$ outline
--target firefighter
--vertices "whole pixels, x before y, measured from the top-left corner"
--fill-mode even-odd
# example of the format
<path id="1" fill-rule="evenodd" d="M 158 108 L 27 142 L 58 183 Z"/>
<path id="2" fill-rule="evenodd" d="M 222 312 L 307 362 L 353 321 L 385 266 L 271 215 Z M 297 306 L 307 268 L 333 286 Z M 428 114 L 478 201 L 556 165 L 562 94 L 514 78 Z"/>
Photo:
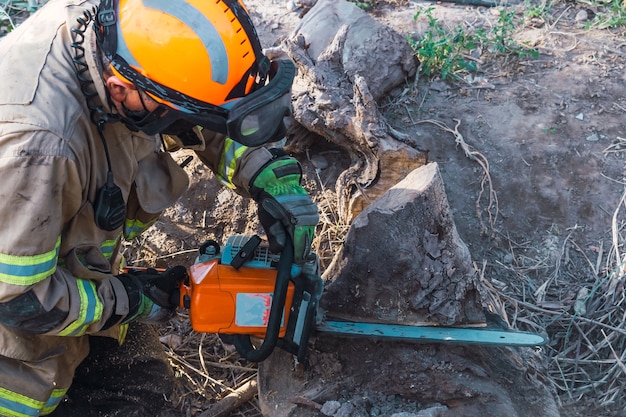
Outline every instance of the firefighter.
<path id="1" fill-rule="evenodd" d="M 187 175 L 170 154 L 180 148 L 192 149 L 224 185 L 258 202 L 260 220 L 272 249 L 279 252 L 290 235 L 297 262 L 306 259 L 318 219 L 318 209 L 300 183 L 302 173 L 298 162 L 283 151 L 263 145 L 280 141 L 285 133 L 283 118 L 290 113 L 290 90 L 295 70 L 291 61 L 271 61 L 263 55 L 257 33 L 243 4 L 237 0 L 52 0 L 0 41 L 0 194 L 0 416 L 83 415 L 109 415 L 158 416 L 172 387 L 163 367 L 156 365 L 152 377 L 134 366 L 143 362 L 129 358 L 156 334 L 149 325 L 168 321 L 176 307 L 175 289 L 186 276 L 186 267 L 173 266 L 161 273 L 152 271 L 120 273 L 118 254 L 121 241 L 134 239 L 156 221 L 160 213 L 178 199 L 188 186 Z M 139 392 L 125 388 L 134 374 L 150 380 L 154 402 L 142 400 Z M 106 392 L 95 401 L 87 386 Z"/>

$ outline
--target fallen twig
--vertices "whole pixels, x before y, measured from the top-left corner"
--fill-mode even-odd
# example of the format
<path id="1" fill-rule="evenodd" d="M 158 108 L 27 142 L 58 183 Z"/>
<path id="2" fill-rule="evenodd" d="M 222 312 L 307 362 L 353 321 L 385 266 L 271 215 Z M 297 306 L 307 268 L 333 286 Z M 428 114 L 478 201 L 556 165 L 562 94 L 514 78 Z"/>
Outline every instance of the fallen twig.
<path id="1" fill-rule="evenodd" d="M 256 379 L 253 378 L 248 381 L 209 408 L 198 415 L 198 417 L 224 417 L 229 416 L 232 412 L 240 407 L 244 404 L 253 399 L 258 392 Z"/>

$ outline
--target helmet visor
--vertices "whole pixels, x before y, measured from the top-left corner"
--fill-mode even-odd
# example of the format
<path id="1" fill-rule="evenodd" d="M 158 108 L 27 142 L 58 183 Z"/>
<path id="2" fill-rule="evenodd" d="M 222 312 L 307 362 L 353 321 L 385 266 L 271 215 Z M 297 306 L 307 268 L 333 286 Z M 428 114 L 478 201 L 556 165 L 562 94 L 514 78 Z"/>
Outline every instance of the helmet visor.
<path id="1" fill-rule="evenodd" d="M 271 62 L 268 82 L 260 87 L 255 91 L 238 100 L 233 107 L 229 110 L 216 106 L 207 107 L 198 112 L 186 112 L 161 104 L 141 120 L 125 121 L 129 127 L 139 130 L 151 135 L 161 133 L 174 135 L 197 126 L 228 135 L 232 139 L 246 146 L 259 146 L 265 143 L 280 140 L 284 132 L 283 118 L 291 114 L 291 87 L 295 74 L 295 66 L 291 61 L 285 60 Z"/>
<path id="2" fill-rule="evenodd" d="M 284 131 L 283 118 L 292 114 L 291 109 L 291 87 L 295 74 L 295 66 L 291 61 L 284 60 L 280 61 L 272 61 L 270 67 L 269 82 L 252 93 L 239 100 L 229 112 L 227 125 L 229 137 L 234 140 L 247 146 L 257 146 L 267 142 L 279 140 Z"/>

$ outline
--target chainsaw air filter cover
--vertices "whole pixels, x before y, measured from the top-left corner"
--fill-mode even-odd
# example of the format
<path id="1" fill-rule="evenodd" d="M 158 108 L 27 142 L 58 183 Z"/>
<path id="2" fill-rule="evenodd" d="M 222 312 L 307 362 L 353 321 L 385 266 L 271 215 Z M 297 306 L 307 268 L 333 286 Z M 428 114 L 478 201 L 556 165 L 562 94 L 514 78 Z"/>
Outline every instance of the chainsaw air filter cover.
<path id="1" fill-rule="evenodd" d="M 203 248 L 194 265 L 189 268 L 189 282 L 181 287 L 181 306 L 189 308 L 190 321 L 194 330 L 200 332 L 227 334 L 244 334 L 261 337 L 265 335 L 270 313 L 272 298 L 276 282 L 278 255 L 272 255 L 266 245 L 257 246 L 247 254 L 244 248 L 252 237 L 247 235 L 235 235 L 229 237 L 224 247 L 209 245 Z M 294 283 L 289 282 L 279 337 L 284 337 L 294 294 Z M 301 272 L 295 270 L 291 272 L 296 276 Z M 238 259 L 246 259 L 242 264 Z M 237 268 L 231 264 L 238 262 Z"/>

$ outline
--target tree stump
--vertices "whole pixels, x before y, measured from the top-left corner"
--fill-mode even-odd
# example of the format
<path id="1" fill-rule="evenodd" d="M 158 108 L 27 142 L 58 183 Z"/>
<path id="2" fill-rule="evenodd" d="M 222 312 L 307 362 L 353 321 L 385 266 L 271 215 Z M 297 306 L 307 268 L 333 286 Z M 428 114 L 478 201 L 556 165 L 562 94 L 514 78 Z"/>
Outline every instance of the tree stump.
<path id="1" fill-rule="evenodd" d="M 527 348 L 489 347 L 475 345 L 423 344 L 356 338 L 344 338 L 319 335 L 311 343 L 307 364 L 295 364 L 292 356 L 278 350 L 259 367 L 259 399 L 264 416 L 272 417 L 299 417 L 324 415 L 343 416 L 369 416 L 372 408 L 382 409 L 381 401 L 396 401 L 395 412 L 430 410 L 428 415 L 447 417 L 555 417 L 559 415 L 554 396 L 536 350 Z M 457 233 L 437 164 L 431 163 L 415 170 L 368 207 L 354 220 L 342 248 L 324 274 L 327 284 L 321 303 L 329 316 L 358 320 L 408 324 L 428 322 L 446 325 L 485 321 L 479 281 L 473 268 L 469 251 Z"/>
<path id="2" fill-rule="evenodd" d="M 319 0 L 305 16 L 293 35 L 282 43 L 282 50 L 297 64 L 298 72 L 292 88 L 295 127 L 288 136 L 292 138 L 288 144 L 289 150 L 297 153 L 309 147 L 308 135 L 299 134 L 304 128 L 343 148 L 350 155 L 351 165 L 337 180 L 335 188 L 339 198 L 339 214 L 345 225 L 370 202 L 374 200 L 411 171 L 426 162 L 426 153 L 418 149 L 402 134 L 392 129 L 378 109 L 377 101 L 414 74 L 417 67 L 417 61 L 406 39 L 391 28 L 381 24 L 355 5 L 345 0 Z"/>
<path id="3" fill-rule="evenodd" d="M 408 174 L 404 180 L 390 189 L 353 221 L 341 250 L 323 276 L 329 283 L 321 305 L 335 316 L 349 319 L 366 317 L 379 321 L 407 324 L 431 322 L 446 325 L 485 321 L 477 289 L 476 275 L 468 248 L 459 236 L 449 207 L 442 179 L 435 163 L 431 163 Z"/>

